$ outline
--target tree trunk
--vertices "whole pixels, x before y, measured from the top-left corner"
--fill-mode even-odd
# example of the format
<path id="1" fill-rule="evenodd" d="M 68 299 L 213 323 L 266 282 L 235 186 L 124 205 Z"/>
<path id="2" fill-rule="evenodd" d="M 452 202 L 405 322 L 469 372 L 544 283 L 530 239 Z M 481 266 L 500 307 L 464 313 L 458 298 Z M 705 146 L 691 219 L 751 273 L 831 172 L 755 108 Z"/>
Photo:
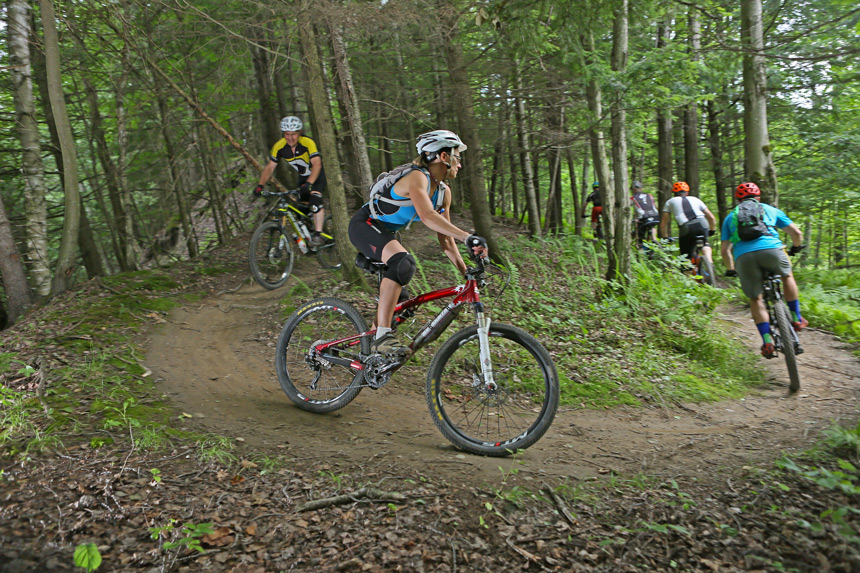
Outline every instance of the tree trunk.
<path id="1" fill-rule="evenodd" d="M 527 136 L 528 132 L 525 116 L 525 104 L 522 95 L 522 85 L 520 69 L 518 60 L 515 60 L 513 69 L 515 108 L 515 113 L 518 139 L 520 147 L 520 153 L 522 180 L 529 220 L 528 224 L 530 237 L 541 237 L 540 224 L 540 218 L 532 167 L 532 158 Z"/>
<path id="2" fill-rule="evenodd" d="M 582 235 L 582 218 L 580 217 L 581 205 L 580 195 L 577 184 L 577 177 L 572 147 L 568 147 L 566 151 L 567 160 L 573 206 L 573 223 L 574 233 L 577 237 Z M 584 163 L 587 163 L 587 160 L 583 159 Z"/>
<path id="3" fill-rule="evenodd" d="M 169 124 L 167 97 L 162 88 L 160 82 L 155 82 L 156 85 L 161 134 L 164 140 L 168 166 L 168 177 L 171 187 L 171 191 L 175 198 L 180 221 L 185 239 L 189 258 L 196 258 L 199 253 L 197 239 L 189 209 L 185 190 L 180 182 L 176 150 Z"/>
<path id="4" fill-rule="evenodd" d="M 658 195 L 658 210 L 662 210 L 663 205 L 670 198 L 674 179 L 673 172 L 673 142 L 672 111 L 668 108 L 657 109 L 658 161 L 658 183 L 657 187 Z M 660 22 L 657 34 L 657 47 L 662 48 L 666 46 L 670 36 L 669 21 Z"/>
<path id="5" fill-rule="evenodd" d="M 206 190 L 209 197 L 210 212 L 215 225 L 219 245 L 223 245 L 230 238 L 231 233 L 226 214 L 223 201 L 222 189 L 206 134 L 203 130 L 203 122 L 197 119 L 194 123 L 197 156 L 201 161 L 203 168 Z"/>
<path id="6" fill-rule="evenodd" d="M 33 304 L 23 264 L 13 237 L 11 226 L 7 217 L 5 207 L 0 193 L 0 277 L 5 291 L 8 308 L 7 316 L 5 322 L 11 325 Z M 4 324 L 0 324 L 1 329 Z"/>
<path id="7" fill-rule="evenodd" d="M 460 137 L 469 147 L 464 165 L 468 178 L 471 204 L 470 208 L 476 233 L 486 239 L 491 257 L 498 258 L 500 254 L 492 227 L 492 221 L 487 201 L 483 162 L 483 155 L 474 112 L 473 97 L 457 33 L 458 10 L 447 0 L 439 0 L 440 16 L 448 33 L 443 35 L 443 42 L 445 50 L 451 87 L 452 103 L 457 111 Z"/>
<path id="8" fill-rule="evenodd" d="M 713 100 L 708 100 L 707 107 L 709 136 L 708 140 L 711 153 L 711 159 L 715 182 L 715 187 L 718 209 L 718 218 L 721 223 L 729 210 L 725 188 L 725 175 L 723 167 L 723 155 L 721 135 L 721 125 L 719 119 L 719 111 L 716 104 Z"/>
<path id="9" fill-rule="evenodd" d="M 371 170 L 360 112 L 357 94 L 353 83 L 351 71 L 347 57 L 347 53 L 340 26 L 331 24 L 330 30 L 335 69 L 339 81 L 335 84 L 346 113 L 345 121 L 348 126 L 354 152 L 359 179 L 358 184 L 364 198 L 374 179 Z"/>
<path id="10" fill-rule="evenodd" d="M 264 138 L 263 144 L 264 149 L 271 145 L 280 138 L 280 131 L 278 125 L 279 119 L 272 105 L 272 96 L 273 88 L 269 79 L 269 59 L 268 52 L 264 48 L 252 45 L 250 48 L 256 82 L 259 119 L 261 123 L 260 135 Z"/>
<path id="11" fill-rule="evenodd" d="M 603 117 L 602 96 L 600 86 L 596 78 L 589 76 L 586 86 L 586 92 L 592 124 L 589 130 L 589 137 L 596 181 L 599 182 L 601 199 L 603 207 L 602 220 L 604 228 L 603 234 L 610 245 L 614 236 L 614 220 L 613 216 L 614 194 L 609 189 L 612 182 L 609 171 L 609 165 L 606 153 L 604 133 L 599 124 Z M 588 31 L 582 35 L 582 44 L 586 54 L 586 62 L 591 63 L 594 57 L 595 46 L 592 33 Z"/>
<path id="12" fill-rule="evenodd" d="M 51 286 L 51 275 L 48 254 L 46 193 L 38 124 L 36 120 L 30 57 L 30 31 L 29 4 L 23 0 L 10 0 L 7 10 L 8 22 L 8 38 L 10 73 L 15 110 L 15 122 L 22 148 L 22 167 L 25 179 L 26 247 L 26 262 L 35 292 L 40 297 L 49 296 Z"/>
<path id="13" fill-rule="evenodd" d="M 311 4 L 310 0 L 302 0 L 300 9 L 296 15 L 302 54 L 308 80 L 308 91 L 309 103 L 318 122 L 319 130 L 316 134 L 326 174 L 328 195 L 334 231 L 337 252 L 343 264 L 342 268 L 345 280 L 351 283 L 358 283 L 367 288 L 366 282 L 358 269 L 352 263 L 354 259 L 354 249 L 349 241 L 348 232 L 349 217 L 346 206 L 346 200 L 336 148 L 336 140 L 333 120 L 323 77 L 322 65 L 317 50 L 317 39 L 312 23 Z"/>
<path id="14" fill-rule="evenodd" d="M 63 156 L 64 194 L 64 207 L 63 228 L 57 262 L 52 285 L 52 294 L 56 295 L 67 290 L 71 276 L 74 272 L 80 221 L 80 201 L 78 183 L 77 158 L 75 143 L 68 116 L 62 86 L 58 37 L 53 0 L 40 0 L 45 47 L 46 74 L 50 101 L 55 120 Z"/>
<path id="15" fill-rule="evenodd" d="M 761 188 L 761 201 L 776 206 L 778 202 L 777 178 L 772 156 L 769 138 L 767 115 L 767 81 L 763 34 L 762 9 L 761 0 L 741 0 L 741 43 L 744 50 L 743 62 L 745 154 L 747 175 L 747 180 L 755 183 Z"/>
<path id="16" fill-rule="evenodd" d="M 700 184 L 698 143 L 699 139 L 698 126 L 698 104 L 694 101 L 688 103 L 684 110 L 684 121 L 685 179 L 690 187 L 690 195 L 698 197 Z M 701 38 L 700 25 L 694 8 L 692 8 L 688 19 L 690 61 L 695 62 L 700 61 L 700 50 Z"/>
<path id="17" fill-rule="evenodd" d="M 606 279 L 626 284 L 629 280 L 630 270 L 630 246 L 631 241 L 630 226 L 630 204 L 627 165 L 626 118 L 622 91 L 614 95 L 611 110 L 612 153 L 614 177 L 614 207 L 615 223 L 613 249 L 610 249 Z M 621 0 L 620 6 L 616 10 L 613 29 L 612 69 L 618 77 L 625 72 L 628 56 L 628 0 Z"/>

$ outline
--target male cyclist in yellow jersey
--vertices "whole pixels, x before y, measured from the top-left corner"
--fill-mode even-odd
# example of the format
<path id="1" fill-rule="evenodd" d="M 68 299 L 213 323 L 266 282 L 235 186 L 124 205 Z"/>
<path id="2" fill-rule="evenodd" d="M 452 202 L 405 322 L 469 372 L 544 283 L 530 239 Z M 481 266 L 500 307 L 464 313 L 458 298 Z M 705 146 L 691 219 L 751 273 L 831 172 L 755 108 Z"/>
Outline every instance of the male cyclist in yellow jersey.
<path id="1" fill-rule="evenodd" d="M 325 218 L 322 194 L 325 188 L 326 182 L 321 156 L 314 141 L 302 134 L 303 122 L 296 116 L 285 116 L 279 124 L 283 137 L 275 143 L 270 152 L 270 159 L 260 176 L 259 183 L 254 190 L 255 195 L 260 196 L 264 186 L 274 171 L 280 159 L 284 159 L 298 172 L 300 196 L 301 200 L 309 203 L 313 212 L 314 228 L 311 239 L 311 246 L 318 247 L 325 243 L 321 235 Z"/>

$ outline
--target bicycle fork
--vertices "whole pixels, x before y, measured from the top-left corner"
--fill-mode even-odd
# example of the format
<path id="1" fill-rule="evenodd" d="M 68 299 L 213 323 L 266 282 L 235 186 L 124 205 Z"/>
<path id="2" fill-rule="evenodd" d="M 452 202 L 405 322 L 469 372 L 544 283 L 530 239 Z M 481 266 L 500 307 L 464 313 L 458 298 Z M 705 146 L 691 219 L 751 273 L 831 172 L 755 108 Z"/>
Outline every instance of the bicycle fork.
<path id="1" fill-rule="evenodd" d="M 485 389 L 492 391 L 497 389 L 497 384 L 495 383 L 489 344 L 489 330 L 491 322 L 490 318 L 484 314 L 482 303 L 476 303 L 475 308 L 476 319 L 478 328 L 480 367 Z"/>

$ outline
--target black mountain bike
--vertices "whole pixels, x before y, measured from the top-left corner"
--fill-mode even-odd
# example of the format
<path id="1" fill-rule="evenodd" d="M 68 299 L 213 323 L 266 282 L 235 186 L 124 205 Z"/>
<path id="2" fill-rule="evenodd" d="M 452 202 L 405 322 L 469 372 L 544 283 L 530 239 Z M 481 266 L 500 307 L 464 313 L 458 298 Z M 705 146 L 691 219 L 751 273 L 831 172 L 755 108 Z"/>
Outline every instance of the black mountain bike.
<path id="1" fill-rule="evenodd" d="M 410 345 L 413 354 L 434 340 L 448 327 L 465 305 L 473 309 L 476 323 L 456 332 L 438 349 L 429 367 L 425 385 L 426 402 L 434 422 L 445 437 L 462 450 L 479 455 L 505 456 L 534 444 L 550 427 L 559 403 L 559 382 L 555 366 L 547 350 L 533 337 L 517 327 L 491 321 L 480 299 L 480 289 L 485 286 L 486 261 L 473 257 L 477 266 L 466 272 L 466 283 L 419 295 L 397 303 L 392 324 L 394 329 L 413 316 L 416 309 L 426 303 L 449 297 L 454 299 L 416 333 Z M 409 358 L 371 353 L 371 345 L 376 329 L 368 330 L 364 318 L 351 304 L 335 298 L 322 298 L 303 305 L 286 321 L 277 343 L 276 370 L 282 390 L 299 408 L 318 413 L 332 412 L 349 404 L 363 388 L 380 389 Z M 360 255 L 355 264 L 380 278 L 386 266 L 371 261 Z"/>
<path id="2" fill-rule="evenodd" d="M 695 244 L 690 254 L 689 259 L 694 271 L 694 279 L 699 282 L 712 286 L 715 284 L 715 278 L 713 264 L 711 260 L 701 254 L 702 248 L 705 246 L 706 238 L 705 234 L 700 233 L 695 236 Z"/>
<path id="3" fill-rule="evenodd" d="M 797 364 L 796 356 L 803 353 L 803 349 L 800 343 L 798 335 L 792 325 L 790 312 L 781 292 L 782 276 L 775 273 L 766 272 L 764 276 L 763 299 L 766 305 L 771 326 L 775 350 L 784 356 L 789 375 L 790 383 L 789 390 L 794 393 L 800 388 L 800 379 Z"/>
<path id="4" fill-rule="evenodd" d="M 262 197 L 278 197 L 277 203 L 271 208 L 268 219 L 255 230 L 250 241 L 249 260 L 252 276 L 263 287 L 271 290 L 282 286 L 290 276 L 294 264 L 296 250 L 301 254 L 316 254 L 319 262 L 323 268 L 336 269 L 342 265 L 336 251 L 331 226 L 331 216 L 326 216 L 321 234 L 324 240 L 323 245 L 317 247 L 311 246 L 312 213 L 309 203 L 300 201 L 298 189 L 284 192 L 276 192 L 262 191 Z"/>

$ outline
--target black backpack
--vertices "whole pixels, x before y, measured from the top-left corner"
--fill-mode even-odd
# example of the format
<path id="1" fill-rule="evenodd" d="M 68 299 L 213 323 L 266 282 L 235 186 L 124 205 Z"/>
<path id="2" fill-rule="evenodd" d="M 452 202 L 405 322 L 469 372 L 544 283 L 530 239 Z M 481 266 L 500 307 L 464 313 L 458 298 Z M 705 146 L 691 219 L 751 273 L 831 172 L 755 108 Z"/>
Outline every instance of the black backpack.
<path id="1" fill-rule="evenodd" d="M 740 241 L 751 241 L 759 238 L 769 233 L 769 227 L 764 220 L 765 213 L 762 205 L 757 200 L 746 200 L 741 203 L 732 211 L 736 221 L 736 232 L 737 236 Z"/>

